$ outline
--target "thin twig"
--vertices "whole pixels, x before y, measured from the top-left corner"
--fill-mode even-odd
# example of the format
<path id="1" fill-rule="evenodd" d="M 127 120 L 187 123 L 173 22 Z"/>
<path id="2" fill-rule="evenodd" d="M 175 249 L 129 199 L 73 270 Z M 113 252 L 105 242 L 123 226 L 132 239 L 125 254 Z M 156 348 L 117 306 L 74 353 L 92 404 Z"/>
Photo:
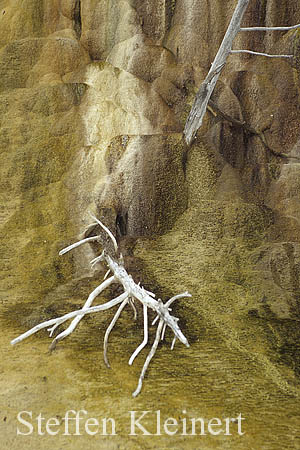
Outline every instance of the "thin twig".
<path id="1" fill-rule="evenodd" d="M 300 28 L 300 24 L 298 24 L 293 26 L 277 27 L 244 27 L 240 28 L 240 31 L 286 31 L 294 29 Z"/>
<path id="2" fill-rule="evenodd" d="M 83 244 L 97 240 L 101 239 L 99 235 L 96 236 L 94 236 L 83 239 L 61 250 L 59 253 L 60 256 Z"/>
<path id="3" fill-rule="evenodd" d="M 134 360 L 143 348 L 147 345 L 148 341 L 148 310 L 147 306 L 143 305 L 143 309 L 144 329 L 144 337 L 142 343 L 139 345 L 131 356 L 129 360 L 129 365 L 132 365 Z"/>
<path id="4" fill-rule="evenodd" d="M 57 336 L 56 336 L 51 345 L 50 349 L 51 349 L 56 346 L 57 342 L 63 339 L 72 333 L 77 326 L 80 321 L 84 316 L 84 313 L 85 309 L 89 308 L 94 300 L 98 295 L 115 281 L 114 275 L 108 279 L 103 282 L 95 289 L 92 292 L 89 296 L 84 305 L 82 309 L 82 315 L 79 315 L 73 319 L 73 320 L 67 329 L 62 332 Z"/>
<path id="5" fill-rule="evenodd" d="M 133 320 L 136 321 L 137 319 L 137 310 L 134 303 L 134 299 L 130 298 L 129 301 L 129 303 L 133 310 L 134 316 L 133 315 Z"/>
<path id="6" fill-rule="evenodd" d="M 146 359 L 142 370 L 139 379 L 137 388 L 131 396 L 136 397 L 140 392 L 142 388 L 142 385 L 144 377 L 151 360 L 155 353 L 157 349 L 161 334 L 162 328 L 165 322 L 161 319 L 158 325 L 156 333 L 156 336 L 150 351 Z"/>
<path id="7" fill-rule="evenodd" d="M 59 325 L 70 319 L 79 315 L 85 314 L 84 315 L 106 310 L 122 302 L 127 294 L 125 292 L 119 296 L 102 305 L 95 306 L 87 309 L 83 311 L 82 309 L 77 310 L 66 314 L 60 317 L 48 320 L 37 325 L 32 328 L 11 341 L 11 345 L 14 345 L 20 342 L 39 331 L 52 325 L 57 324 Z"/>
<path id="8" fill-rule="evenodd" d="M 49 337 L 53 337 L 52 336 L 55 330 L 60 324 L 58 324 L 60 323 L 56 324 L 52 327 L 47 329 L 47 330 L 49 333 Z"/>
<path id="9" fill-rule="evenodd" d="M 99 262 L 102 262 L 104 259 L 104 252 L 102 252 L 100 256 L 97 257 L 90 261 L 91 266 L 93 269 L 94 265 L 95 265 Z"/>
<path id="10" fill-rule="evenodd" d="M 155 293 L 152 292 L 145 289 L 144 288 L 145 293 L 149 295 L 154 298 L 156 297 Z"/>
<path id="11" fill-rule="evenodd" d="M 267 57 L 272 58 L 293 58 L 293 55 L 278 55 L 280 54 L 273 55 L 265 53 L 252 51 L 250 50 L 240 49 L 242 50 L 231 50 L 230 54 L 237 54 L 244 53 L 254 55 Z"/>
<path id="12" fill-rule="evenodd" d="M 118 245 L 116 240 L 112 233 L 111 232 L 103 223 L 90 213 L 90 215 L 104 230 L 108 235 L 112 241 L 114 246 L 115 251 L 117 254 L 118 249 Z"/>
<path id="13" fill-rule="evenodd" d="M 110 365 L 107 357 L 108 341 L 109 335 L 118 319 L 122 311 L 128 302 L 128 295 L 121 304 L 118 309 L 116 313 L 106 331 L 104 339 L 104 351 L 103 355 L 104 357 L 104 361 L 107 367 L 110 368 Z"/>
<path id="14" fill-rule="evenodd" d="M 164 323 L 164 324 L 161 335 L 161 341 L 165 340 L 164 339 L 166 329 L 167 325 L 167 324 Z"/>
<path id="15" fill-rule="evenodd" d="M 156 325 L 155 324 L 159 319 L 159 315 L 157 315 L 152 322 L 152 325 Z"/>
<path id="16" fill-rule="evenodd" d="M 173 350 L 175 345 L 176 340 L 176 336 L 174 336 L 173 341 L 172 339 L 171 350 Z"/>
<path id="17" fill-rule="evenodd" d="M 104 276 L 103 280 L 106 280 L 107 277 L 110 273 L 111 272 L 110 269 L 108 269 Z"/>
<path id="18" fill-rule="evenodd" d="M 165 304 L 166 307 L 170 307 L 170 306 L 175 300 L 186 297 L 192 297 L 192 296 L 187 290 L 186 292 L 179 294 L 176 295 L 169 299 Z"/>

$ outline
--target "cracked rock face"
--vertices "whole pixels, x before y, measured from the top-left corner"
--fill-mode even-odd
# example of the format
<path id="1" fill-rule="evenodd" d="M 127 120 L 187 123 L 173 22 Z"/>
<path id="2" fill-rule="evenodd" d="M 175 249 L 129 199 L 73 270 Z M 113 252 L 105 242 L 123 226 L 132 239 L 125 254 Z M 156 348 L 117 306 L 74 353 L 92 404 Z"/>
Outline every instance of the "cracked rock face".
<path id="1" fill-rule="evenodd" d="M 239 33 L 233 48 L 245 48 L 268 53 L 294 54 L 293 61 L 231 55 L 216 87 L 212 100 L 227 115 L 246 123 L 248 131 L 208 111 L 193 147 L 187 149 L 182 139 L 182 130 L 198 88 L 205 77 L 218 48 L 236 4 L 235 0 L 196 1 L 192 0 L 124 0 L 116 2 L 105 0 L 0 0 L 0 248 L 3 259 L 0 283 L 5 308 L 27 297 L 35 304 L 42 298 L 49 302 L 54 293 L 68 291 L 72 279 L 85 280 L 90 273 L 87 264 L 97 248 L 85 248 L 64 259 L 58 257 L 58 251 L 81 233 L 90 233 L 90 210 L 99 215 L 119 239 L 132 272 L 163 294 L 188 289 L 193 295 L 192 310 L 196 317 L 207 317 L 207 328 L 225 341 L 223 348 L 205 338 L 218 358 L 235 348 L 232 361 L 247 379 L 248 361 L 254 357 L 259 380 L 264 380 L 265 372 L 280 394 L 285 389 L 294 391 L 300 355 L 293 349 L 299 337 L 293 324 L 299 322 L 300 296 L 299 280 L 300 242 L 300 141 L 299 85 L 300 31 L 256 33 Z M 267 26 L 292 25 L 300 22 L 298 1 L 252 0 L 243 22 L 245 26 Z M 240 410 L 238 395 L 231 410 Z M 189 322 L 189 309 L 184 308 L 185 322 Z M 78 289 L 85 296 L 90 289 L 86 286 Z M 256 391 L 253 398 L 262 403 Z M 241 389 L 243 398 L 249 394 Z"/>

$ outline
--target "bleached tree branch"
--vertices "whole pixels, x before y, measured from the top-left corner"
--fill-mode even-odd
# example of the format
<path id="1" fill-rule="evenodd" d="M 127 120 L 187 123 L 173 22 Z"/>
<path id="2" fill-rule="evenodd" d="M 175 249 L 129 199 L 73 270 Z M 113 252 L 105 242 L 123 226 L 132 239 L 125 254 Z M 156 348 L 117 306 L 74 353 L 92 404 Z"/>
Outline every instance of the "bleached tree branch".
<path id="1" fill-rule="evenodd" d="M 238 0 L 238 3 L 234 12 L 227 30 L 216 56 L 213 62 L 210 70 L 206 78 L 200 87 L 193 105 L 185 125 L 184 132 L 185 139 L 187 144 L 190 145 L 202 123 L 204 115 L 206 111 L 207 105 L 214 89 L 222 69 L 226 63 L 227 58 L 230 54 L 234 38 L 239 31 L 241 22 L 250 0 Z"/>
<path id="2" fill-rule="evenodd" d="M 300 24 L 297 24 L 292 26 L 276 27 L 244 27 L 240 28 L 240 31 L 287 31 L 295 29 L 300 28 Z"/>
<path id="3" fill-rule="evenodd" d="M 115 238 L 111 232 L 103 223 L 90 213 L 90 215 L 100 226 L 108 235 L 112 241 L 114 248 L 114 249 L 117 254 L 118 248 L 117 242 Z"/>
<path id="4" fill-rule="evenodd" d="M 186 121 L 183 134 L 187 145 L 190 146 L 198 130 L 202 124 L 203 118 L 207 109 L 209 101 L 221 72 L 226 63 L 227 59 L 230 54 L 246 53 L 254 55 L 263 56 L 271 58 L 284 58 L 289 59 L 293 58 L 293 55 L 272 55 L 265 53 L 257 52 L 250 50 L 232 50 L 233 41 L 239 31 L 285 31 L 300 28 L 300 24 L 286 27 L 240 27 L 241 22 L 250 0 L 238 0 L 236 7 L 224 37 L 210 70 L 207 76 L 201 85 L 198 91 L 194 102 L 188 117 Z"/>
<path id="5" fill-rule="evenodd" d="M 128 302 L 128 295 L 123 301 L 119 307 L 109 326 L 106 331 L 104 339 L 104 351 L 103 355 L 104 357 L 104 361 L 107 367 L 110 368 L 110 366 L 107 355 L 108 341 L 108 339 L 109 335 L 118 319 L 122 311 Z"/>
<path id="6" fill-rule="evenodd" d="M 150 362 L 156 351 L 159 339 L 160 339 L 168 326 L 174 334 L 175 339 L 180 340 L 185 346 L 189 347 L 189 343 L 184 335 L 178 325 L 178 319 L 170 314 L 171 309 L 170 305 L 176 300 L 183 297 L 192 297 L 188 292 L 174 296 L 164 304 L 160 299 L 156 300 L 154 294 L 146 290 L 138 284 L 135 283 L 124 267 L 121 258 L 118 262 L 103 250 L 102 254 L 91 261 L 92 265 L 104 261 L 113 275 L 104 281 L 91 292 L 82 309 L 69 313 L 57 318 L 46 321 L 37 325 L 10 342 L 15 345 L 43 328 L 47 328 L 51 337 L 55 329 L 69 319 L 73 319 L 68 328 L 55 337 L 51 345 L 50 349 L 54 349 L 58 341 L 70 335 L 75 329 L 82 318 L 87 314 L 93 313 L 109 309 L 119 304 L 118 309 L 113 318 L 105 333 L 104 340 L 104 360 L 107 367 L 110 367 L 107 355 L 108 343 L 108 339 L 111 332 L 126 305 L 131 304 L 134 309 L 134 320 L 136 317 L 136 310 L 133 304 L 135 298 L 143 304 L 144 317 L 144 337 L 143 341 L 137 348 L 129 359 L 130 366 L 136 357 L 140 352 L 148 343 L 148 308 L 152 309 L 156 314 L 159 319 L 155 340 L 144 364 L 139 380 L 137 389 L 133 394 L 134 398 L 141 391 L 143 379 Z M 119 283 L 123 288 L 124 292 L 117 297 L 102 305 L 95 306 L 91 306 L 96 297 L 113 283 Z M 81 245 L 95 240 L 99 240 L 99 235 L 84 239 L 75 243 L 60 251 L 60 256 Z M 99 220 L 92 216 L 96 221 L 107 233 L 113 242 L 116 253 L 118 249 L 116 240 L 108 228 L 103 225 Z M 173 338 L 172 348 L 175 341 Z"/>
<path id="7" fill-rule="evenodd" d="M 63 339 L 72 333 L 75 329 L 79 323 L 80 321 L 84 316 L 84 311 L 90 307 L 96 297 L 115 281 L 114 277 L 113 276 L 103 282 L 95 289 L 92 292 L 89 296 L 84 305 L 82 309 L 82 314 L 75 317 L 68 328 L 59 334 L 53 341 L 51 345 L 50 349 L 54 349 L 56 346 L 57 342 Z"/>
<path id="8" fill-rule="evenodd" d="M 67 247 L 59 252 L 59 254 L 60 256 L 81 245 L 86 243 L 95 241 L 100 240 L 100 236 L 98 235 L 99 236 L 94 236 L 83 239 Z"/>
<path id="9" fill-rule="evenodd" d="M 143 305 L 143 310 L 144 330 L 144 338 L 142 342 L 137 348 L 131 356 L 128 364 L 131 365 L 133 364 L 134 360 L 145 346 L 147 345 L 148 341 L 148 310 L 147 306 Z"/>
<path id="10" fill-rule="evenodd" d="M 279 54 L 273 55 L 265 53 L 252 51 L 250 50 L 243 49 L 239 50 L 231 50 L 231 54 L 236 54 L 245 53 L 253 55 L 262 56 L 272 58 L 293 58 L 293 55 L 281 55 Z"/>
<path id="11" fill-rule="evenodd" d="M 151 349 L 146 359 L 139 379 L 137 389 L 133 392 L 132 396 L 135 397 L 139 394 L 142 388 L 142 385 L 144 377 L 151 360 L 155 353 L 157 349 L 161 334 L 164 323 L 164 322 L 161 318 L 157 327 L 156 336 Z"/>
<path id="12" fill-rule="evenodd" d="M 48 320 L 37 325 L 32 328 L 11 341 L 11 345 L 14 345 L 20 342 L 34 334 L 42 329 L 46 328 L 52 325 L 60 325 L 66 321 L 80 315 L 84 314 L 84 315 L 97 312 L 106 310 L 111 308 L 115 306 L 123 301 L 128 294 L 124 293 L 112 300 L 104 304 L 89 308 L 83 311 L 82 309 L 70 312 L 60 317 Z"/>

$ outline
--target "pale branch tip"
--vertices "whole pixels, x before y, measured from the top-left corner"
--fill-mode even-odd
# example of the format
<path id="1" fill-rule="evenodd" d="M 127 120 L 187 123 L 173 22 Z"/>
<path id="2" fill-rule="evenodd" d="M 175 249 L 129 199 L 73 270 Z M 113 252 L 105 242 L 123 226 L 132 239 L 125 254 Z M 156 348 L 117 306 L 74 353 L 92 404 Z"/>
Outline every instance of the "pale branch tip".
<path id="1" fill-rule="evenodd" d="M 104 351 L 103 355 L 104 357 L 104 361 L 107 367 L 110 368 L 110 366 L 107 355 L 108 343 L 108 339 L 109 335 L 118 319 L 121 314 L 122 311 L 128 302 L 128 296 L 126 296 L 126 297 L 121 304 L 118 309 L 109 326 L 106 331 L 104 339 Z"/>
<path id="2" fill-rule="evenodd" d="M 133 392 L 132 396 L 135 397 L 139 394 L 142 388 L 142 385 L 145 374 L 150 362 L 156 351 L 159 343 L 164 322 L 161 318 L 157 327 L 156 336 L 150 351 L 147 357 L 140 376 L 138 383 L 137 389 Z"/>
<path id="3" fill-rule="evenodd" d="M 143 310 L 144 330 L 144 338 L 142 342 L 137 348 L 131 356 L 128 363 L 130 365 L 132 365 L 134 360 L 136 357 L 147 344 L 148 342 L 148 310 L 147 306 L 143 305 Z"/>
<path id="4" fill-rule="evenodd" d="M 63 249 L 59 252 L 60 257 L 61 256 L 66 253 L 79 246 L 86 243 L 98 240 L 100 239 L 100 236 L 93 236 L 81 240 Z"/>
<path id="5" fill-rule="evenodd" d="M 108 267 L 104 281 L 92 291 L 81 309 L 65 314 L 61 316 L 41 323 L 32 328 L 11 341 L 13 346 L 40 330 L 46 328 L 51 338 L 58 326 L 71 319 L 70 325 L 53 339 L 50 349 L 53 350 L 58 342 L 72 333 L 75 329 L 81 320 L 87 314 L 103 311 L 119 305 L 117 311 L 105 332 L 103 348 L 104 361 L 108 368 L 110 366 L 107 355 L 109 336 L 124 308 L 128 305 L 132 307 L 134 312 L 134 320 L 136 319 L 137 313 L 133 300 L 137 300 L 143 305 L 144 337 L 142 342 L 133 353 L 129 360 L 129 366 L 133 363 L 135 359 L 142 350 L 147 344 L 149 339 L 148 324 L 148 308 L 152 309 L 157 315 L 158 324 L 155 339 L 148 355 L 144 363 L 138 383 L 137 388 L 132 395 L 135 397 L 140 393 L 144 377 L 150 362 L 156 351 L 158 346 L 159 340 L 164 338 L 165 333 L 167 326 L 171 329 L 174 335 L 171 347 L 173 350 L 174 344 L 176 339 L 180 340 L 185 346 L 189 347 L 189 343 L 184 335 L 178 325 L 178 319 L 170 314 L 171 309 L 170 306 L 174 301 L 183 297 L 192 297 L 188 292 L 176 295 L 168 300 L 165 304 L 159 299 L 155 299 L 155 294 L 144 289 L 140 283 L 136 284 L 131 276 L 127 272 L 122 262 L 115 260 L 104 251 L 101 255 L 95 258 L 91 262 L 92 265 L 104 261 Z M 96 297 L 100 294 L 113 283 L 119 283 L 123 288 L 123 293 L 117 297 L 101 305 L 91 306 Z M 100 236 L 93 236 L 81 240 L 67 247 L 60 252 L 61 255 L 83 244 L 91 242 L 95 240 L 99 240 Z M 116 247 L 117 243 L 111 231 L 99 220 L 92 216 L 96 221 L 107 233 Z M 107 278 L 109 272 L 113 274 Z"/>
<path id="6" fill-rule="evenodd" d="M 118 249 L 118 245 L 116 240 L 115 238 L 109 229 L 99 220 L 90 212 L 89 211 L 90 216 L 99 224 L 108 235 L 110 238 L 112 240 L 115 252 L 117 253 Z"/>

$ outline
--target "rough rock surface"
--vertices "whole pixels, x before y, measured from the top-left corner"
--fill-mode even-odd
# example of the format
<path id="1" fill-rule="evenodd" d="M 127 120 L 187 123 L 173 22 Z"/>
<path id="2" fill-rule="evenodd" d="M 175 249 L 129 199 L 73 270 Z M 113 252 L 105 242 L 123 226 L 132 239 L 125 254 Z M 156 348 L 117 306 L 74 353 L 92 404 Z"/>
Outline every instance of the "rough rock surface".
<path id="1" fill-rule="evenodd" d="M 248 417 L 247 432 L 242 443 L 235 435 L 229 443 L 224 436 L 208 437 L 205 448 L 287 448 L 297 447 L 297 397 L 299 393 L 299 333 L 296 328 L 300 317 L 300 111 L 299 107 L 300 31 L 240 33 L 233 46 L 271 53 L 293 53 L 293 62 L 248 56 L 231 56 L 214 93 L 213 101 L 227 114 L 244 122 L 257 131 L 257 135 L 208 112 L 193 148 L 187 149 L 182 140 L 183 127 L 197 89 L 208 71 L 237 1 L 211 0 L 124 0 L 117 2 L 106 0 L 0 0 L 0 247 L 1 257 L 0 294 L 3 370 L 0 375 L 4 408 L 7 448 L 21 448 L 15 440 L 16 411 L 33 409 L 37 414 L 49 406 L 48 416 L 62 413 L 68 409 L 90 409 L 96 414 L 109 414 L 121 423 L 120 437 L 103 441 L 103 448 L 117 448 L 120 442 L 135 449 L 127 434 L 125 413 L 132 409 L 163 409 L 169 418 L 187 408 L 189 416 L 222 417 L 241 412 Z M 41 352 L 47 345 L 46 337 L 31 351 L 33 340 L 21 347 L 8 351 L 9 339 L 35 323 L 80 304 L 102 272 L 98 271 L 90 278 L 86 266 L 95 249 L 86 248 L 59 259 L 58 250 L 87 230 L 90 210 L 102 217 L 116 234 L 125 253 L 125 259 L 133 274 L 163 297 L 188 288 L 194 299 L 179 310 L 192 344 L 191 354 L 178 348 L 172 357 L 166 352 L 153 368 L 157 380 L 145 387 L 144 397 L 135 404 L 129 399 L 133 376 L 119 353 L 139 339 L 138 330 L 130 325 L 129 315 L 120 325 L 118 342 L 112 346 L 116 371 L 110 376 L 102 367 L 92 370 L 98 360 L 99 323 L 93 318 L 73 343 L 62 344 L 62 351 L 49 359 Z M 300 22 L 300 10 L 297 0 L 252 0 L 243 22 L 247 26 L 293 25 Z M 195 448 L 199 441 L 175 435 L 172 448 Z M 167 436 L 158 442 L 147 441 L 147 448 L 166 446 Z M 40 446 L 34 435 L 23 448 Z M 56 374 L 56 360 L 67 376 Z M 131 326 L 130 337 L 122 335 L 124 326 Z M 47 390 L 42 383 L 45 376 L 49 377 Z M 60 435 L 62 444 L 73 442 Z M 31 384 L 31 368 L 37 371 Z M 101 336 L 107 323 L 103 316 Z M 43 448 L 54 447 L 48 440 Z M 279 426 L 269 434 L 274 423 Z"/>

